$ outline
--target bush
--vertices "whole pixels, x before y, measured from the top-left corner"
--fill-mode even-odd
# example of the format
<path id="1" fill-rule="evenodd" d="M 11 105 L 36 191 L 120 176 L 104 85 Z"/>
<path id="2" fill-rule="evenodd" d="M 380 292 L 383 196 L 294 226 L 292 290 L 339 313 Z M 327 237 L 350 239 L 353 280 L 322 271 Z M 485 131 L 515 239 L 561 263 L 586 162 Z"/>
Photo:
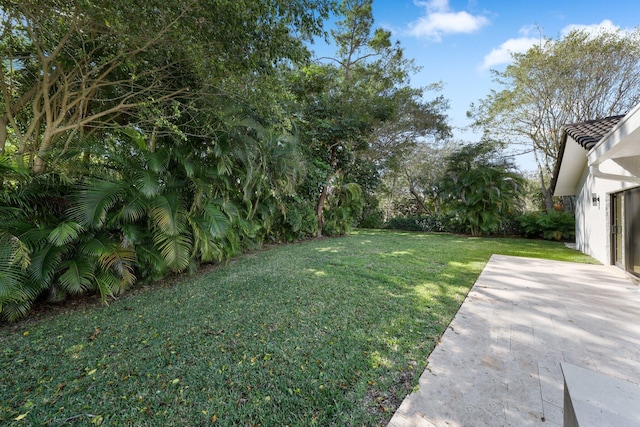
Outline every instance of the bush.
<path id="1" fill-rule="evenodd" d="M 548 240 L 563 240 L 567 241 L 575 238 L 575 219 L 573 214 L 560 211 L 555 211 L 548 213 L 532 213 L 524 215 L 519 218 L 520 225 L 524 236 L 527 237 L 542 238 Z"/>
<path id="2" fill-rule="evenodd" d="M 502 218 L 499 228 L 498 234 L 506 236 L 519 236 L 523 235 L 523 230 L 520 221 L 520 217 L 515 215 L 509 215 Z"/>
<path id="3" fill-rule="evenodd" d="M 464 228 L 453 215 L 441 214 L 434 214 L 432 215 L 418 216 L 400 217 L 392 218 L 385 224 L 385 228 L 389 229 L 409 231 L 438 232 L 444 232 L 457 233 L 464 232 Z"/>
<path id="4" fill-rule="evenodd" d="M 446 171 L 439 185 L 443 208 L 455 214 L 458 220 L 472 236 L 491 235 L 501 234 L 501 228 L 505 218 L 521 211 L 524 180 L 517 170 L 514 163 L 501 156 L 501 145 L 492 141 L 484 141 L 477 144 L 464 146 L 450 155 L 447 159 Z"/>
<path id="5" fill-rule="evenodd" d="M 376 209 L 367 214 L 358 225 L 358 227 L 363 228 L 375 229 L 382 228 L 384 223 L 382 210 Z"/>
<path id="6" fill-rule="evenodd" d="M 461 234 L 469 232 L 467 228 L 454 214 L 432 214 L 434 215 L 399 217 L 396 217 L 389 220 L 383 227 L 387 229 L 410 231 L 437 232 L 457 233 Z M 502 218 L 498 229 L 492 235 L 502 235 L 511 236 L 523 234 L 521 226 L 518 218 L 514 216 L 507 216 Z"/>

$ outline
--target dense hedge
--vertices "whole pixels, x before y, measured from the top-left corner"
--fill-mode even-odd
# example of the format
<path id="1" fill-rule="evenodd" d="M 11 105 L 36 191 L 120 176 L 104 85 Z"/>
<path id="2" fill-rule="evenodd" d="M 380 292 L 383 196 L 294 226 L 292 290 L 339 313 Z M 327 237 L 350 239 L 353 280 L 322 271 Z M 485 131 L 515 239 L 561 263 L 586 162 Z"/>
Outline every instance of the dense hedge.
<path id="1" fill-rule="evenodd" d="M 495 235 L 520 236 L 531 238 L 540 238 L 548 240 L 556 240 L 571 241 L 575 236 L 575 220 L 573 214 L 564 212 L 553 212 L 551 213 L 530 213 L 520 216 L 509 216 L 502 219 L 499 230 Z M 398 230 L 430 232 L 468 233 L 468 230 L 452 215 L 440 214 L 420 216 L 398 217 L 390 219 L 383 228 Z"/>
<path id="2" fill-rule="evenodd" d="M 548 213 L 529 213 L 519 217 L 522 230 L 522 234 L 526 237 L 535 238 L 542 238 L 548 240 L 558 240 L 569 241 L 575 239 L 575 219 L 574 214 L 560 211 L 555 211 Z"/>
<path id="3" fill-rule="evenodd" d="M 411 231 L 436 232 L 462 233 L 466 231 L 464 229 L 459 223 L 454 216 L 443 214 L 437 214 L 433 215 L 401 217 L 392 218 L 385 224 L 385 228 L 389 229 Z"/>

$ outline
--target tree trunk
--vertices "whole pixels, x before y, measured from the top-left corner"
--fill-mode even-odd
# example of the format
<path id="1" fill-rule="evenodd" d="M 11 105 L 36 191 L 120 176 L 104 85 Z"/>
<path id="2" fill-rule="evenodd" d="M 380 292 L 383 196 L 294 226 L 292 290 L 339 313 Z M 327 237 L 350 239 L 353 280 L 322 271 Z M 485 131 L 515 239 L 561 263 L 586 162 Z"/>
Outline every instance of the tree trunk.
<path id="1" fill-rule="evenodd" d="M 6 142 L 8 135 L 7 127 L 8 123 L 8 120 L 4 116 L 0 121 L 0 154 L 4 153 L 5 149 Z"/>
<path id="2" fill-rule="evenodd" d="M 553 196 L 550 189 L 546 187 L 542 171 L 540 171 L 540 179 L 541 191 L 544 197 L 545 203 L 545 207 L 547 211 L 548 212 L 552 212 L 554 210 L 553 197 Z"/>
<path id="3" fill-rule="evenodd" d="M 323 214 L 324 204 L 326 199 L 328 184 L 328 179 L 327 182 L 323 187 L 317 204 L 316 210 L 318 227 L 317 234 L 317 238 L 322 238 L 323 220 Z"/>
<path id="4" fill-rule="evenodd" d="M 317 238 L 322 238 L 323 218 L 323 212 L 328 190 L 329 185 L 333 176 L 335 170 L 336 156 L 336 143 L 330 149 L 330 157 L 329 161 L 332 171 L 327 177 L 324 184 L 319 197 L 316 207 L 317 222 L 318 224 Z"/>
<path id="5" fill-rule="evenodd" d="M 418 209 L 417 214 L 419 215 L 423 213 L 429 213 L 429 211 L 420 196 L 416 191 L 414 187 L 410 183 L 410 187 L 409 189 L 411 194 L 414 198 L 418 205 Z"/>
<path id="6" fill-rule="evenodd" d="M 45 158 L 49 152 L 52 141 L 52 137 L 46 129 L 45 131 L 42 140 L 38 149 L 35 155 L 32 168 L 32 172 L 34 176 L 41 174 L 45 172 L 46 166 Z"/>

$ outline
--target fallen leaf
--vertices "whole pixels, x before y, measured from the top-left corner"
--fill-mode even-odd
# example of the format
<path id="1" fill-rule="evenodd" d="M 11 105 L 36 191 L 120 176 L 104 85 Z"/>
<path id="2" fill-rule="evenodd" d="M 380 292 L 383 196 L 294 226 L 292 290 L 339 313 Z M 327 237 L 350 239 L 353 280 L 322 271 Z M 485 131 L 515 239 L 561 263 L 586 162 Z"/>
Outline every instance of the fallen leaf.
<path id="1" fill-rule="evenodd" d="M 211 419 L 211 422 L 215 422 L 213 423 L 217 422 L 217 416 L 215 415 L 213 415 Z"/>
<path id="2" fill-rule="evenodd" d="M 89 339 L 91 341 L 95 340 L 97 337 L 97 336 L 101 331 L 101 329 L 97 327 L 96 327 L 94 332 Z"/>
<path id="3" fill-rule="evenodd" d="M 28 412 L 20 415 L 19 415 L 15 418 L 14 419 L 15 421 L 19 421 L 25 418 L 28 414 Z"/>

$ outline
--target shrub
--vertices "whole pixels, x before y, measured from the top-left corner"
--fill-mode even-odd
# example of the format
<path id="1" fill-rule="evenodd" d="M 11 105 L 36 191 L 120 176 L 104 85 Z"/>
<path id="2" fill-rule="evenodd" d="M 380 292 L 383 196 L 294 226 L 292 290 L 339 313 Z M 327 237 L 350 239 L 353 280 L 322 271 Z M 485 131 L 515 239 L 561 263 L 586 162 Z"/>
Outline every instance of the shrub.
<path id="1" fill-rule="evenodd" d="M 575 236 L 575 219 L 573 214 L 560 211 L 555 211 L 548 213 L 532 213 L 524 215 L 519 218 L 520 225 L 524 236 L 542 238 L 548 240 L 572 240 Z"/>
<path id="2" fill-rule="evenodd" d="M 448 156 L 446 171 L 439 185 L 441 191 L 442 205 L 447 211 L 454 213 L 461 224 L 474 236 L 499 234 L 503 219 L 521 211 L 524 180 L 517 170 L 513 162 L 501 156 L 501 145 L 492 141 L 484 141 L 478 144 L 465 146 Z"/>
<path id="3" fill-rule="evenodd" d="M 445 214 L 432 214 L 432 215 L 400 217 L 392 218 L 386 223 L 384 228 L 397 230 L 412 231 L 435 232 L 445 232 L 456 233 L 463 232 L 464 228 L 453 215 Z"/>
<path id="4" fill-rule="evenodd" d="M 383 227 L 384 223 L 382 210 L 376 209 L 367 214 L 358 225 L 358 227 L 362 228 L 377 229 Z"/>

